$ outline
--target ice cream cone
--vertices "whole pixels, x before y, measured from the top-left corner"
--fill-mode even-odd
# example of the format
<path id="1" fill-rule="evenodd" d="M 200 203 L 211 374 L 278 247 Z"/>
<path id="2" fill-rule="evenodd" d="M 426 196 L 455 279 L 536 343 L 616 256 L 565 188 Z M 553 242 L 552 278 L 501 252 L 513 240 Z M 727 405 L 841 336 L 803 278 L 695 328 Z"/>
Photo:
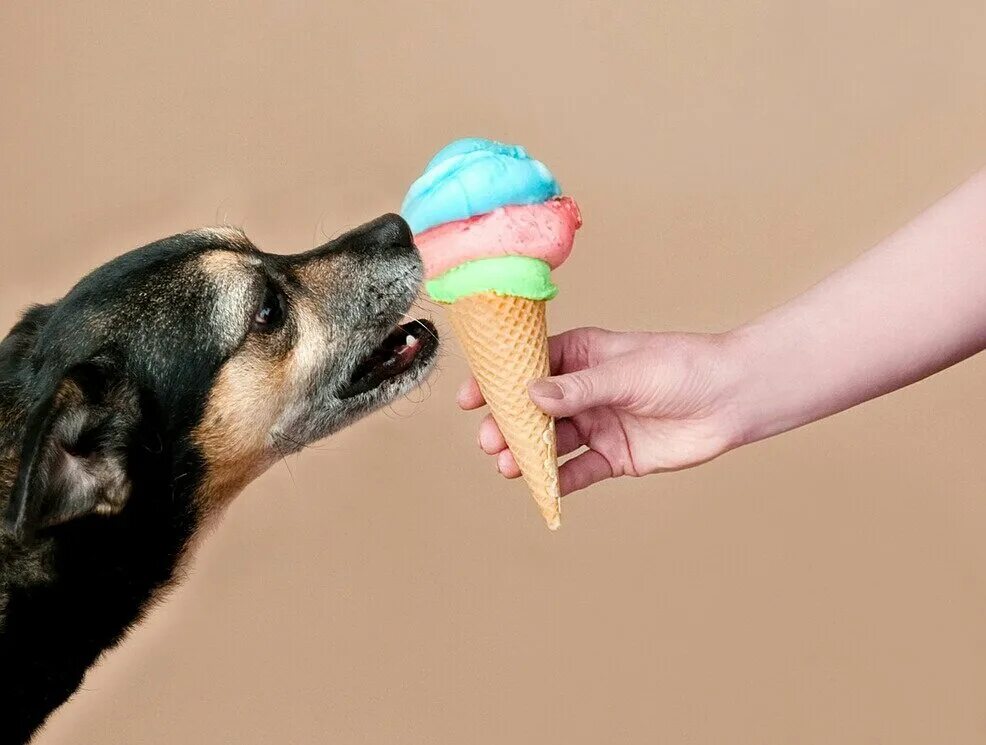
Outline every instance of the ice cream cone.
<path id="1" fill-rule="evenodd" d="M 539 410 L 530 399 L 527 389 L 528 381 L 549 375 L 545 302 L 489 292 L 484 292 L 459 298 L 448 307 L 452 325 L 492 413 L 549 528 L 553 530 L 560 526 L 560 503 L 555 426 L 553 419 Z"/>
<path id="2" fill-rule="evenodd" d="M 424 264 L 427 294 L 445 307 L 487 403 L 550 530 L 560 526 L 560 494 L 555 422 L 530 401 L 527 387 L 530 381 L 550 374 L 544 305 L 559 293 L 550 273 L 568 259 L 582 219 L 576 200 L 564 194 L 550 170 L 522 147 L 480 138 L 458 139 L 440 150 L 411 185 L 400 210 L 411 229 Z"/>

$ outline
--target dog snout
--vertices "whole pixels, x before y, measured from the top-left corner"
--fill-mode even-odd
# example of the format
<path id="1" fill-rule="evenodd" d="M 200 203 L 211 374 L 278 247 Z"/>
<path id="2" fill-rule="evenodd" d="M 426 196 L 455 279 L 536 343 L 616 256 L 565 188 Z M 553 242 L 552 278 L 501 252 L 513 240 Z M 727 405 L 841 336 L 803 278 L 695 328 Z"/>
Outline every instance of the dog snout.
<path id="1" fill-rule="evenodd" d="M 287 259 L 287 265 L 294 276 L 313 296 L 325 299 L 324 312 L 334 318 L 350 318 L 357 313 L 367 317 L 380 318 L 389 323 L 404 313 L 418 291 L 423 278 L 423 265 L 408 224 L 398 214 L 386 214 L 348 232 L 319 248 Z"/>
<path id="2" fill-rule="evenodd" d="M 336 260 L 345 257 L 356 259 L 362 263 L 369 260 L 376 261 L 386 261 L 403 257 L 418 256 L 410 227 L 403 218 L 396 214 L 386 214 L 351 230 L 319 247 L 291 258 L 290 262 L 300 265 Z"/>

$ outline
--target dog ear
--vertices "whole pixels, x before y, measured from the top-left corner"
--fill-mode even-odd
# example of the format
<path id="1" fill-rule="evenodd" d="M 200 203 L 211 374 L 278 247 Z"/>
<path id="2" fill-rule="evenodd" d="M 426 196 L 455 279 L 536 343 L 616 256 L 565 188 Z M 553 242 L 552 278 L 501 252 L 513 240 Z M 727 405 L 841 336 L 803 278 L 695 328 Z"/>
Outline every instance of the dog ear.
<path id="1" fill-rule="evenodd" d="M 5 531 L 21 540 L 29 540 L 38 529 L 57 525 L 92 514 L 110 515 L 119 512 L 125 505 L 130 493 L 126 453 L 139 420 L 140 408 L 138 392 L 103 360 L 77 365 L 64 374 L 52 391 L 33 407 L 28 416 L 18 472 L 2 522 Z"/>

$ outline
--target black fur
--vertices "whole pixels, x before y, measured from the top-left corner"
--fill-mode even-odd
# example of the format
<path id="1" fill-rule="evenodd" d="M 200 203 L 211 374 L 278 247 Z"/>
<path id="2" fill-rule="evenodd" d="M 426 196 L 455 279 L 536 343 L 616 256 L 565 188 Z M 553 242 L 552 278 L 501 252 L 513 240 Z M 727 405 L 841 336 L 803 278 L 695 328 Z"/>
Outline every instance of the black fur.
<path id="1" fill-rule="evenodd" d="M 389 216 L 311 253 L 291 258 L 261 254 L 247 241 L 202 231 L 175 236 L 127 254 L 88 275 L 59 303 L 31 308 L 0 345 L 0 670 L 0 743 L 22 743 L 78 688 L 87 670 L 103 651 L 116 644 L 175 579 L 176 570 L 205 515 L 197 496 L 210 468 L 191 434 L 202 419 L 219 371 L 250 339 L 248 307 L 243 321 L 214 317 L 223 283 L 204 275 L 195 260 L 210 250 L 243 252 L 257 265 L 256 303 L 264 295 L 265 276 L 285 283 L 287 302 L 305 292 L 317 297 L 329 293 L 325 287 L 305 288 L 302 269 L 317 261 L 331 266 L 330 281 L 347 285 L 353 297 L 327 302 L 323 321 L 349 340 L 322 362 L 306 396 L 307 415 L 296 436 L 299 446 L 342 426 L 411 386 L 426 372 L 434 346 L 430 343 L 415 374 L 349 401 L 335 400 L 334 393 L 405 311 L 420 279 L 420 267 L 406 224 Z M 390 299 L 378 289 L 391 275 L 402 290 Z M 297 326 L 277 343 L 297 344 Z"/>

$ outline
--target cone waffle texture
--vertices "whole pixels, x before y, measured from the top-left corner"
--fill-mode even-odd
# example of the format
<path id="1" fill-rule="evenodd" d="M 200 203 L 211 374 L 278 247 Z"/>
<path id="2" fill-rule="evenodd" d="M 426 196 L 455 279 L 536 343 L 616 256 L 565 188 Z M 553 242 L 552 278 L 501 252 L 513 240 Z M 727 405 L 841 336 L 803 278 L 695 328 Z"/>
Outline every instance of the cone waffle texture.
<path id="1" fill-rule="evenodd" d="M 545 302 L 492 293 L 480 293 L 458 299 L 448 307 L 453 327 L 491 411 L 549 528 L 553 530 L 560 526 L 560 500 L 554 420 L 539 410 L 530 399 L 527 389 L 528 381 L 549 375 Z"/>

